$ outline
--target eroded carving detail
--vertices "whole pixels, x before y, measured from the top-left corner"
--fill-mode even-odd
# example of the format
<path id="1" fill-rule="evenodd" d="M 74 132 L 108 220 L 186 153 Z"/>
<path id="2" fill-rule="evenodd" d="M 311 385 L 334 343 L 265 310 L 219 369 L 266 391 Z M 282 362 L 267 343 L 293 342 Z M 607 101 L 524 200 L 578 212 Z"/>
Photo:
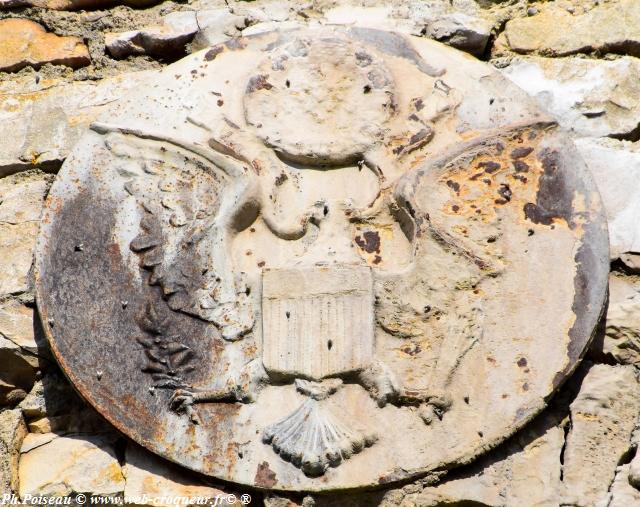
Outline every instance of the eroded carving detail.
<path id="1" fill-rule="evenodd" d="M 364 433 L 353 429 L 353 422 L 347 422 L 333 413 L 322 401 L 338 390 L 343 383 L 338 379 L 330 379 L 320 383 L 297 379 L 295 383 L 297 390 L 308 397 L 297 410 L 282 420 L 266 428 L 263 434 L 264 442 L 270 444 L 281 457 L 298 467 L 308 476 L 319 476 L 324 474 L 329 467 L 337 467 L 340 463 L 375 443 L 377 436 L 372 433 Z"/>
<path id="2" fill-rule="evenodd" d="M 210 475 L 254 486 L 309 491 L 370 486 L 466 461 L 497 442 L 543 406 L 553 386 L 576 364 L 599 303 L 591 272 L 598 262 L 587 257 L 604 250 L 597 197 L 579 177 L 581 169 L 553 125 L 509 98 L 499 77 L 428 41 L 364 29 L 327 28 L 260 35 L 214 48 L 159 74 L 158 82 L 96 122 L 51 193 L 48 221 L 44 221 L 45 250 L 39 294 L 49 335 L 65 329 L 101 340 L 100 350 L 118 357 L 137 339 L 145 373 L 130 372 L 131 386 L 107 385 L 116 376 L 105 368 L 100 382 L 146 418 L 134 437 L 167 457 Z M 108 303 L 121 295 L 141 306 L 136 319 L 124 310 L 115 319 L 82 321 L 74 312 L 81 304 L 101 314 L 87 293 L 71 294 L 49 271 L 75 275 L 86 287 L 103 286 Z M 62 223 L 86 214 L 101 222 L 79 232 Z M 95 368 L 83 350 L 75 349 L 79 377 Z M 88 245 L 65 262 L 67 244 Z M 544 311 L 545 321 L 532 326 L 531 311 Z M 114 400 L 92 392 L 101 408 Z M 123 432 L 137 424 L 118 415 Z M 554 297 L 542 294 L 555 283 Z M 50 310 L 63 302 L 64 313 Z"/>

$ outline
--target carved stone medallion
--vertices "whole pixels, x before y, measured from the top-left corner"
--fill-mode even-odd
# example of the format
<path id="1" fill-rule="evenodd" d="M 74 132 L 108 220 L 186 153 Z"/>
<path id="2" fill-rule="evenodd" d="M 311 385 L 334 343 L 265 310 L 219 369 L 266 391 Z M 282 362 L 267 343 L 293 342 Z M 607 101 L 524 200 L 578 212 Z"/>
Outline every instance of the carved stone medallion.
<path id="1" fill-rule="evenodd" d="M 142 89 L 119 101 L 86 133 L 64 165 L 49 195 L 37 250 L 37 297 L 42 320 L 56 358 L 82 395 L 121 431 L 151 450 L 186 467 L 214 477 L 261 488 L 306 491 L 369 487 L 408 479 L 466 463 L 514 433 L 538 413 L 581 358 L 602 309 L 607 282 L 608 249 L 606 225 L 598 194 L 570 140 L 520 91 L 487 66 L 435 42 L 367 29 L 324 28 L 263 34 L 212 47 L 165 68 Z"/>

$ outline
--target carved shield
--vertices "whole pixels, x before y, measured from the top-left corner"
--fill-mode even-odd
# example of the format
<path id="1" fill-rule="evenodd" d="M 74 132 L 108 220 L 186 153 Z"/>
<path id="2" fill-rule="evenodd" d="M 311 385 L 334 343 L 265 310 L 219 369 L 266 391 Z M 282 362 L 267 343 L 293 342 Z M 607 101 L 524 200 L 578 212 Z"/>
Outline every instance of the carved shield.
<path id="1" fill-rule="evenodd" d="M 266 270 L 263 275 L 262 309 L 263 313 L 263 362 L 267 371 L 284 376 L 317 379 L 365 368 L 371 363 L 374 352 L 373 283 L 370 267 L 342 265 L 318 268 Z"/>

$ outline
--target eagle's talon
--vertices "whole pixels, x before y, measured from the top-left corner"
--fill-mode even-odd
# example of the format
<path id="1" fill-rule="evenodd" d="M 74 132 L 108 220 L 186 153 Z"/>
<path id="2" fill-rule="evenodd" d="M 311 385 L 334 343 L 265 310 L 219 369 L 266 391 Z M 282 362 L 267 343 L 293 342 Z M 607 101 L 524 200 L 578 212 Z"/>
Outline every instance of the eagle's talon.
<path id="1" fill-rule="evenodd" d="M 172 395 L 169 403 L 172 410 L 178 413 L 184 412 L 189 413 L 195 401 L 193 392 L 183 389 L 178 389 Z"/>

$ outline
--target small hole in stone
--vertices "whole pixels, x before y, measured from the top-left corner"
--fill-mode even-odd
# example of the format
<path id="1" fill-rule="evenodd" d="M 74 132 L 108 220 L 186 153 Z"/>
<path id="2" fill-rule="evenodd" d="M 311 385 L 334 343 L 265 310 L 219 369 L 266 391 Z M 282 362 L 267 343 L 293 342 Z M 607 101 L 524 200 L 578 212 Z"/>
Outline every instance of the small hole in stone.
<path id="1" fill-rule="evenodd" d="M 290 313 L 288 310 L 286 313 L 286 318 L 289 319 L 290 317 Z"/>
<path id="2" fill-rule="evenodd" d="M 371 91 L 371 86 L 369 85 L 365 85 L 363 89 L 363 93 L 366 94 L 370 93 Z"/>
<path id="3" fill-rule="evenodd" d="M 469 404 L 469 396 L 466 396 L 463 398 L 465 403 L 468 404 Z"/>
<path id="4" fill-rule="evenodd" d="M 432 309 L 430 305 L 426 305 L 423 309 L 424 313 L 429 313 L 431 310 Z"/>
<path id="5" fill-rule="evenodd" d="M 287 79 L 285 83 L 286 87 L 289 88 L 290 86 L 290 81 Z"/>
<path id="6" fill-rule="evenodd" d="M 323 212 L 324 216 L 327 216 L 329 212 L 329 210 L 328 206 L 325 205 L 323 209 Z"/>
<path id="7" fill-rule="evenodd" d="M 328 340 L 327 345 L 328 350 L 331 350 L 333 345 L 333 344 L 332 340 Z"/>
<path id="8" fill-rule="evenodd" d="M 492 97 L 489 101 L 489 104 L 492 105 L 494 103 L 495 99 L 493 98 Z"/>
<path id="9" fill-rule="evenodd" d="M 245 292 L 245 293 L 248 297 L 251 293 L 251 288 L 249 287 L 248 286 Z"/>
<path id="10" fill-rule="evenodd" d="M 481 431 L 479 431 L 477 432 L 480 437 L 483 437 L 483 432 Z"/>
<path id="11" fill-rule="evenodd" d="M 535 232 L 531 229 L 528 229 L 528 236 L 532 236 L 534 233 Z"/>

